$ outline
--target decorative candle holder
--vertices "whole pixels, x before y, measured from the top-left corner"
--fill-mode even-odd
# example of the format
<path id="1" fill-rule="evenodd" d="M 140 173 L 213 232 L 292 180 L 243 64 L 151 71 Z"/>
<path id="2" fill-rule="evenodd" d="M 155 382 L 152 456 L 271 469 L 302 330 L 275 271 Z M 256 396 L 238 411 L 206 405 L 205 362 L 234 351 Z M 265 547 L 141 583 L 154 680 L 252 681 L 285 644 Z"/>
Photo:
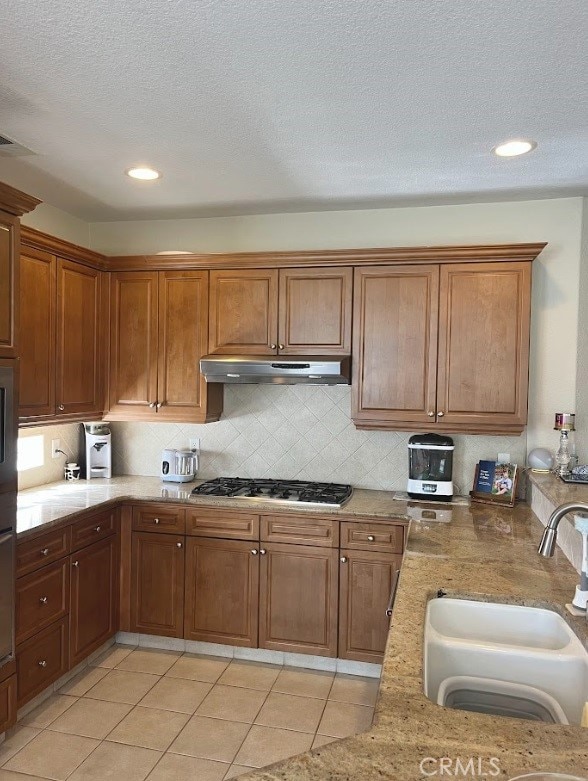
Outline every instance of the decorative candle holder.
<path id="1" fill-rule="evenodd" d="M 554 430 L 560 430 L 560 436 L 559 447 L 555 456 L 555 466 L 554 470 L 555 474 L 562 476 L 568 474 L 571 457 L 569 449 L 569 436 L 570 432 L 575 431 L 575 413 L 556 413 Z"/>

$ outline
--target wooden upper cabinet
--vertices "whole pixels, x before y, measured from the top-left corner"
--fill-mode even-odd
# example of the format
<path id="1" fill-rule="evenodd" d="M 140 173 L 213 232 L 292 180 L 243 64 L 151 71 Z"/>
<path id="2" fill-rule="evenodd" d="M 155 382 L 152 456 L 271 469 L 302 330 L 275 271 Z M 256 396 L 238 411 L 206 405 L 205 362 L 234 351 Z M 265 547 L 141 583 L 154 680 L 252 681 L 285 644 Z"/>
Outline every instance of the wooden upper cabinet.
<path id="1" fill-rule="evenodd" d="M 57 339 L 56 403 L 58 412 L 65 414 L 101 414 L 104 406 L 100 386 L 102 357 L 100 347 L 101 329 L 100 306 L 100 271 L 59 258 L 57 264 Z"/>
<path id="2" fill-rule="evenodd" d="M 260 270 L 210 271 L 209 353 L 222 354 L 249 354 L 268 355 L 275 354 L 277 350 L 277 340 L 278 269 Z"/>
<path id="3" fill-rule="evenodd" d="M 206 384 L 199 370 L 200 357 L 207 351 L 208 329 L 208 271 L 169 271 L 165 272 L 120 272 L 111 275 L 111 291 L 110 393 L 108 418 L 121 420 L 130 419 L 205 422 L 218 419 L 222 411 L 223 385 Z"/>
<path id="4" fill-rule="evenodd" d="M 480 429 L 511 426 L 519 432 L 527 421 L 527 402 L 531 281 L 531 264 L 523 262 L 501 262 L 503 263 L 458 264 L 441 266 L 440 279 L 439 352 L 437 418 L 450 426 L 467 426 Z"/>
<path id="5" fill-rule="evenodd" d="M 12 358 L 17 356 L 17 305 L 16 294 L 18 284 L 19 220 L 15 217 L 0 210 L 0 357 Z"/>
<path id="6" fill-rule="evenodd" d="M 398 428 L 416 423 L 425 424 L 434 419 L 436 398 L 437 342 L 439 266 L 415 266 L 358 267 L 355 271 L 354 300 L 354 337 L 352 403 L 352 416 L 356 424 L 374 424 L 383 428 Z"/>
<path id="7" fill-rule="evenodd" d="M 118 272 L 111 275 L 111 324 L 109 406 L 110 413 L 124 413 L 125 417 L 133 417 L 134 413 L 140 416 L 145 414 L 145 409 L 157 403 L 158 337 L 158 272 Z"/>
<path id="8" fill-rule="evenodd" d="M 19 417 L 55 416 L 56 307 L 56 264 L 54 255 L 35 249 L 23 247 L 20 260 L 20 340 Z"/>
<path id="9" fill-rule="evenodd" d="M 199 360 L 208 350 L 208 294 L 209 276 L 207 271 L 171 271 L 159 273 L 159 318 L 157 402 L 157 419 L 188 421 L 217 420 L 222 410 L 222 386 L 217 384 L 208 385 L 200 373 Z"/>
<path id="10" fill-rule="evenodd" d="M 352 268 L 341 268 L 325 269 L 321 268 L 299 269 L 280 269 L 279 282 L 279 353 L 284 354 L 307 354 L 311 355 L 346 354 L 351 353 L 351 332 L 353 272 Z"/>

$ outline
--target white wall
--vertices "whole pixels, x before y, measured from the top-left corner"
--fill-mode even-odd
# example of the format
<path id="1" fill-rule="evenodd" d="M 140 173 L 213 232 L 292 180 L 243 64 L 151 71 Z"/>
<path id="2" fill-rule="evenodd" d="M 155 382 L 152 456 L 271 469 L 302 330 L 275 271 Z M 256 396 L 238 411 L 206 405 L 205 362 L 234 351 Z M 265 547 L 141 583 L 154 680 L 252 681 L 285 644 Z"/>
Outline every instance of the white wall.
<path id="1" fill-rule="evenodd" d="M 548 241 L 548 246 L 533 265 L 533 301 L 528 439 L 529 448 L 539 445 L 555 448 L 556 440 L 553 429 L 553 412 L 574 410 L 576 403 L 576 378 L 582 198 L 369 210 L 260 215 L 238 217 L 106 223 L 95 223 L 90 226 L 91 247 L 107 254 L 138 254 L 177 249 L 198 252 L 250 251 L 357 247 L 530 242 Z"/>
<path id="2" fill-rule="evenodd" d="M 577 388 L 576 407 L 576 437 L 578 454 L 581 464 L 588 463 L 588 198 L 585 197 L 583 207 L 580 278 L 579 285 L 579 301 L 578 344 L 576 384 Z"/>
<path id="3" fill-rule="evenodd" d="M 23 216 L 21 220 L 22 224 L 86 248 L 90 246 L 89 224 L 83 220 L 48 204 L 42 203 L 33 211 Z"/>

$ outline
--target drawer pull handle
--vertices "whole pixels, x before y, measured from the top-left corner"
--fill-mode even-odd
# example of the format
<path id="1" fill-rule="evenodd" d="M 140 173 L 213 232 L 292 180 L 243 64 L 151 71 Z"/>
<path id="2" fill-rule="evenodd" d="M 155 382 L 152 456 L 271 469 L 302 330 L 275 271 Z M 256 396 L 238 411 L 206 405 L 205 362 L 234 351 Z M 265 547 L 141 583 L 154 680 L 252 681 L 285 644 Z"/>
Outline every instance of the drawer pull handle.
<path id="1" fill-rule="evenodd" d="M 42 667 L 40 668 L 44 668 L 47 666 L 47 662 L 46 660 L 42 660 L 38 662 L 38 666 Z"/>
<path id="2" fill-rule="evenodd" d="M 375 539 L 374 535 L 368 535 L 367 537 L 368 541 L 372 542 L 376 540 Z"/>
<path id="3" fill-rule="evenodd" d="M 101 531 L 101 527 L 99 524 L 96 528 L 95 526 L 95 532 L 99 533 Z"/>
<path id="4" fill-rule="evenodd" d="M 77 567 L 75 568 L 79 567 L 79 561 L 75 560 L 77 561 L 72 562 L 72 566 Z"/>
<path id="5" fill-rule="evenodd" d="M 45 596 L 41 596 L 39 600 L 40 604 L 44 604 L 43 605 L 47 604 L 48 600 L 49 599 Z"/>
<path id="6" fill-rule="evenodd" d="M 47 556 L 49 553 L 49 548 L 45 548 L 41 550 L 40 553 L 43 556 Z"/>
<path id="7" fill-rule="evenodd" d="M 182 548 L 182 542 L 177 542 L 176 545 L 177 548 Z"/>
<path id="8" fill-rule="evenodd" d="M 260 549 L 259 553 L 261 554 L 259 555 L 266 555 L 267 552 L 266 549 L 262 549 L 264 548 Z"/>
<path id="9" fill-rule="evenodd" d="M 160 519 L 158 518 L 154 518 L 153 520 L 154 524 L 159 525 L 160 521 Z"/>
<path id="10" fill-rule="evenodd" d="M 257 556 L 259 551 L 256 549 L 251 549 L 251 554 L 255 556 L 256 554 Z"/>
<path id="11" fill-rule="evenodd" d="M 347 563 L 348 561 L 348 557 L 344 556 L 343 555 L 340 559 L 341 563 Z"/>
<path id="12" fill-rule="evenodd" d="M 386 608 L 385 615 L 390 618 L 392 615 L 395 598 L 400 574 L 400 569 L 397 569 L 394 574 L 392 584 L 391 592 L 389 600 Z"/>

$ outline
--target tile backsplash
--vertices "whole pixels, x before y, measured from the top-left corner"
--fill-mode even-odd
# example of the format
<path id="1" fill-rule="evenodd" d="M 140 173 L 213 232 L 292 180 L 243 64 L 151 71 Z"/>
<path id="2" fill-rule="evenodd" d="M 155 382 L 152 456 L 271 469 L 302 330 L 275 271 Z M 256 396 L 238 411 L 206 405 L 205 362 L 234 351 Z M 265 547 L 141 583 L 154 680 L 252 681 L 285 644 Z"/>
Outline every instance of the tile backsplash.
<path id="1" fill-rule="evenodd" d="M 223 476 L 291 478 L 350 483 L 355 486 L 373 489 L 405 490 L 408 473 L 407 443 L 411 432 L 357 431 L 350 419 L 350 386 L 308 386 L 226 385 L 223 418 L 218 422 L 204 425 L 164 423 L 113 422 L 113 474 L 158 475 L 162 449 L 169 447 L 186 448 L 190 437 L 201 437 L 200 478 Z M 454 478 L 459 493 L 467 493 L 472 486 L 475 465 L 480 458 L 496 459 L 498 452 L 509 452 L 513 462 L 524 464 L 526 455 L 526 434 L 508 437 L 455 435 Z"/>

